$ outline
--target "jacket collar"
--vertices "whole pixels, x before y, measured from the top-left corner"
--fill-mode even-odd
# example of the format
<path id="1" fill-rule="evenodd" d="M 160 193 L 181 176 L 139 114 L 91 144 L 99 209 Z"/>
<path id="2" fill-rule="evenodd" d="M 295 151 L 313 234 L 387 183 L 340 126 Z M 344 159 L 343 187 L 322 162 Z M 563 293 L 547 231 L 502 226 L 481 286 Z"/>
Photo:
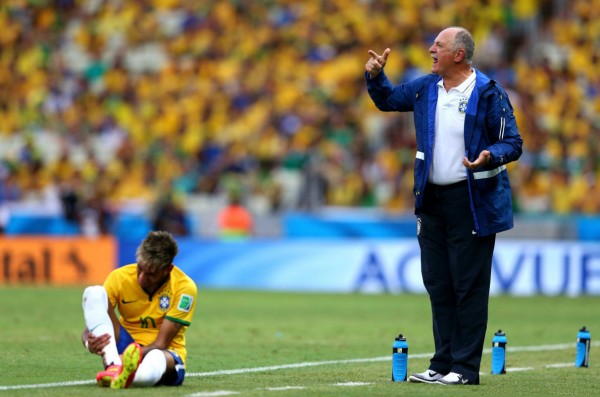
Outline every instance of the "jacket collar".
<path id="1" fill-rule="evenodd" d="M 484 86 L 492 81 L 489 77 L 482 72 L 474 68 L 473 69 L 476 74 L 476 88 L 480 88 Z"/>

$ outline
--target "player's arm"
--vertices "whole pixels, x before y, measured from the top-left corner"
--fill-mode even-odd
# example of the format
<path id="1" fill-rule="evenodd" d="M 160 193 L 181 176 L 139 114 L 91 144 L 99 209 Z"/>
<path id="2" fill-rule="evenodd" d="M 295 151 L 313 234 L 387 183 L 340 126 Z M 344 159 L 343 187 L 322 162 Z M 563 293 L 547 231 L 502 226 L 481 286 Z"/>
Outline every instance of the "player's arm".
<path id="1" fill-rule="evenodd" d="M 184 326 L 189 326 L 195 307 L 197 291 L 196 285 L 191 281 L 181 288 L 181 294 L 176 300 L 177 304 L 172 306 L 170 311 L 166 313 L 156 338 L 151 344 L 144 346 L 142 351 L 144 355 L 152 349 L 159 349 L 164 350 L 168 349 L 174 339 Z"/>
<path id="2" fill-rule="evenodd" d="M 145 346 L 143 346 L 142 351 L 144 355 L 151 350 L 156 349 L 167 350 L 171 343 L 174 338 L 184 325 L 182 323 L 170 320 L 166 318 L 163 321 L 160 329 L 156 339 L 151 343 Z"/>

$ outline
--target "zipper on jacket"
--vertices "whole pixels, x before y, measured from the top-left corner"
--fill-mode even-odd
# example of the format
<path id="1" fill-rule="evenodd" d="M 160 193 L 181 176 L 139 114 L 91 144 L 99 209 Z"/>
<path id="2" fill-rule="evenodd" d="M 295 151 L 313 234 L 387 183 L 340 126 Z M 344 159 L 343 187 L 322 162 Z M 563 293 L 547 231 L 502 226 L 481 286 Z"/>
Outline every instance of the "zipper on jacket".
<path id="1" fill-rule="evenodd" d="M 469 203 L 471 212 L 473 217 L 475 230 L 475 234 L 479 234 L 479 224 L 478 220 L 473 201 L 473 196 L 472 192 L 471 179 L 470 174 L 472 174 L 473 173 L 469 171 L 471 170 L 466 169 L 467 175 L 467 183 L 469 195 Z M 468 157 L 468 150 L 465 150 L 465 157 L 469 158 Z"/>

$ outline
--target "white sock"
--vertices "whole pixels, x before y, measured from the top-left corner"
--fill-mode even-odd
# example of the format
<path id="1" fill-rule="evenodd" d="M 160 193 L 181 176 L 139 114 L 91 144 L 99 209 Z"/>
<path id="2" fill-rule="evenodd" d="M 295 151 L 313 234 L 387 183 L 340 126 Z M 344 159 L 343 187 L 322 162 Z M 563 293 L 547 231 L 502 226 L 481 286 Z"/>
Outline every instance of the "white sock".
<path id="1" fill-rule="evenodd" d="M 121 359 L 118 353 L 117 348 L 113 325 L 108 313 L 108 299 L 106 291 L 103 286 L 90 286 L 85 289 L 83 296 L 82 304 L 83 308 L 86 325 L 89 331 L 96 336 L 108 333 L 111 337 L 109 344 L 103 348 L 104 355 L 103 357 L 105 365 L 122 365 Z"/>
<path id="2" fill-rule="evenodd" d="M 147 387 L 154 386 L 162 377 L 166 371 L 167 367 L 167 361 L 164 352 L 161 350 L 155 349 L 147 353 L 144 357 L 137 370 L 132 385 L 140 387 Z"/>

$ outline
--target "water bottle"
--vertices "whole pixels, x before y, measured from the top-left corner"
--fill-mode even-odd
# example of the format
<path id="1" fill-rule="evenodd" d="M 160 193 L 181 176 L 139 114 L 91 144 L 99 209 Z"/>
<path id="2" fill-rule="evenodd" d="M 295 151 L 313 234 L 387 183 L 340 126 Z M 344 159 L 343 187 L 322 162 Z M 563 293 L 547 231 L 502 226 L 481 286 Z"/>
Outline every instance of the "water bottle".
<path id="1" fill-rule="evenodd" d="M 588 367 L 589 353 L 590 346 L 591 342 L 591 336 L 589 331 L 584 325 L 579 331 L 577 337 L 575 367 Z"/>
<path id="2" fill-rule="evenodd" d="M 506 355 L 506 347 L 507 339 L 505 334 L 502 330 L 498 330 L 494 335 L 492 342 L 492 374 L 506 374 L 506 367 L 505 363 Z"/>
<path id="3" fill-rule="evenodd" d="M 392 381 L 397 382 L 403 382 L 407 380 L 408 352 L 408 345 L 405 337 L 400 333 L 399 336 L 395 338 L 393 345 L 392 366 Z"/>

